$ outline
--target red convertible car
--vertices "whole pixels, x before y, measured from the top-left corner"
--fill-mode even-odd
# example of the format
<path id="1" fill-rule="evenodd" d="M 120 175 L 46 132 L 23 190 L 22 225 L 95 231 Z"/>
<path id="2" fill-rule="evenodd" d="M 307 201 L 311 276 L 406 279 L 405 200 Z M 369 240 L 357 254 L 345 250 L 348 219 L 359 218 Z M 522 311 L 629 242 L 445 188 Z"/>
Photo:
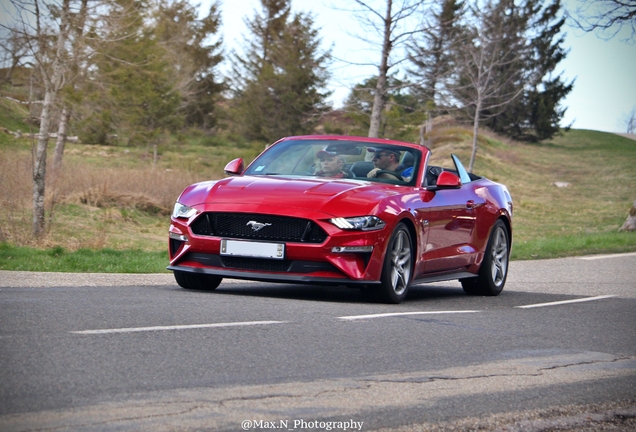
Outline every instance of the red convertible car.
<path id="1" fill-rule="evenodd" d="M 498 295 L 505 285 L 512 239 L 512 198 L 506 187 L 466 171 L 454 154 L 448 168 L 430 165 L 431 150 L 421 145 L 383 139 L 321 135 L 283 138 L 270 146 L 245 168 L 243 159 L 232 160 L 224 169 L 229 178 L 192 184 L 183 191 L 174 207 L 169 232 L 170 269 L 181 288 L 213 291 L 225 278 L 261 281 L 340 285 L 358 287 L 390 303 L 399 303 L 405 299 L 412 284 L 459 279 L 465 292 L 474 295 Z"/>

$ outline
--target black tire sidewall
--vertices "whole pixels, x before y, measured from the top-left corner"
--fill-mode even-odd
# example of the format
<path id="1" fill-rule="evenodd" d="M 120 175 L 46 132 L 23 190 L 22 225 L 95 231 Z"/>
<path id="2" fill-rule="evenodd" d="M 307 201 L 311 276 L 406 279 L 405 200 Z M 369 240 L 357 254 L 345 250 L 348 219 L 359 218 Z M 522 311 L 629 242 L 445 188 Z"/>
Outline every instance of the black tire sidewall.
<path id="1" fill-rule="evenodd" d="M 208 291 L 216 289 L 222 281 L 221 277 L 211 275 L 194 273 L 175 270 L 173 273 L 176 281 L 182 288 L 188 289 Z"/>
<path id="2" fill-rule="evenodd" d="M 484 295 L 489 295 L 493 296 L 497 295 L 502 291 L 507 279 L 508 273 L 509 262 L 510 244 L 508 231 L 504 223 L 499 219 L 494 225 L 489 239 L 485 257 L 480 270 L 479 283 L 482 288 Z M 492 276 L 492 249 L 496 234 L 499 229 L 503 230 L 507 244 L 507 254 L 505 274 L 502 282 L 499 286 L 495 285 Z"/>
<path id="3" fill-rule="evenodd" d="M 383 300 L 395 304 L 402 302 L 408 294 L 409 289 L 413 276 L 413 243 L 410 232 L 403 223 L 399 223 L 396 227 L 387 245 L 381 278 L 381 284 L 378 288 L 380 294 Z M 404 232 L 409 243 L 411 254 L 409 266 L 410 266 L 409 279 L 407 282 L 406 288 L 402 294 L 396 294 L 392 286 L 391 275 L 392 268 L 391 255 L 394 245 L 400 232 Z"/>

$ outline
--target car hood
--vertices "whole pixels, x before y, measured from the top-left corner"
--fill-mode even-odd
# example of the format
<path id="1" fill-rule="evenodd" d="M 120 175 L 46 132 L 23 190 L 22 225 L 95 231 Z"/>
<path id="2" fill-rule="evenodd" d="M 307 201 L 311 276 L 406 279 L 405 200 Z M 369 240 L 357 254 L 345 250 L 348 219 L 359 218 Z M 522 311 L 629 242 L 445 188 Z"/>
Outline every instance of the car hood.
<path id="1" fill-rule="evenodd" d="M 179 199 L 180 203 L 190 206 L 213 204 L 229 209 L 234 206 L 235 211 L 256 211 L 261 205 L 317 211 L 331 215 L 348 216 L 371 214 L 382 199 L 399 194 L 402 187 L 398 186 L 355 179 L 312 179 L 292 177 L 239 176 L 216 181 L 211 181 L 194 184 L 186 189 Z"/>

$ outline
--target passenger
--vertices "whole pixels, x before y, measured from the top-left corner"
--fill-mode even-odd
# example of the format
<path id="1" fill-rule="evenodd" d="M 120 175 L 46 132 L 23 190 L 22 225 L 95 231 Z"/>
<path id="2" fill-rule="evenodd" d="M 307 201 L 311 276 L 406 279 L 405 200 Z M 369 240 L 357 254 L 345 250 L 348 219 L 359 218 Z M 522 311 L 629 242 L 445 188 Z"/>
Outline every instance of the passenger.
<path id="1" fill-rule="evenodd" d="M 320 170 L 315 174 L 318 176 L 338 178 L 347 178 L 352 177 L 344 171 L 345 162 L 343 157 L 331 152 L 324 150 L 320 150 L 316 155 L 320 162 Z"/>

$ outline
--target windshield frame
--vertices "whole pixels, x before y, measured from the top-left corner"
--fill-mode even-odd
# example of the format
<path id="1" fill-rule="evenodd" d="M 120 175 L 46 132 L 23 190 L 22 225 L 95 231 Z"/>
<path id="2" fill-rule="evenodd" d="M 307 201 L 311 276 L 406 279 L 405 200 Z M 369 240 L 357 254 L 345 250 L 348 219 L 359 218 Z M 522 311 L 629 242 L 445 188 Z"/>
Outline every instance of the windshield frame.
<path id="1" fill-rule="evenodd" d="M 244 171 L 242 175 L 253 176 L 276 176 L 298 178 L 318 178 L 324 180 L 343 180 L 368 181 L 411 186 L 418 184 L 420 168 L 427 154 L 426 147 L 422 147 L 408 143 L 399 143 L 374 139 L 356 139 L 349 137 L 342 137 L 338 139 L 328 139 L 317 137 L 293 137 L 278 141 L 270 146 L 257 157 Z M 345 172 L 353 174 L 351 169 L 356 162 L 359 168 L 370 166 L 369 170 L 375 168 L 371 157 L 377 152 L 384 152 L 393 150 L 399 152 L 400 169 L 399 174 L 406 173 L 408 167 L 402 164 L 411 158 L 413 163 L 410 177 L 400 180 L 396 178 L 370 178 L 365 176 L 355 175 L 343 177 L 318 176 L 320 166 L 318 156 L 319 151 L 326 151 L 343 159 Z"/>

